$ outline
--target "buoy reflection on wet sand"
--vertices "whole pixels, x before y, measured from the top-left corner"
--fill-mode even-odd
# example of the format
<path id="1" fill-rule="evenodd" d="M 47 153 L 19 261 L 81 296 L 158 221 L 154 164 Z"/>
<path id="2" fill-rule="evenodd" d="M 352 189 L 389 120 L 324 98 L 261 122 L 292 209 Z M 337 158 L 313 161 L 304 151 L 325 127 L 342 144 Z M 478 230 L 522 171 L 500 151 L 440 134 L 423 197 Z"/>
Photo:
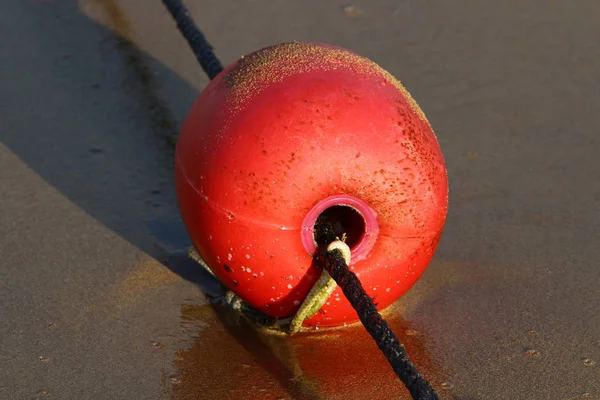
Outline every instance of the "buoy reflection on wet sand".
<path id="1" fill-rule="evenodd" d="M 220 308 L 216 310 L 210 306 L 182 305 L 182 315 L 189 327 L 200 331 L 194 344 L 186 350 L 179 352 L 175 361 L 177 384 L 171 386 L 172 399 L 179 400 L 197 398 L 244 399 L 293 399 L 306 400 L 329 399 L 355 399 L 386 400 L 390 398 L 410 398 L 402 384 L 390 369 L 382 355 L 359 324 L 339 329 L 321 330 L 317 333 L 305 333 L 291 338 L 257 331 L 251 324 Z M 416 327 L 409 325 L 398 313 L 388 312 L 386 316 L 394 330 L 401 335 L 413 361 L 419 364 L 421 370 L 440 388 L 441 382 L 449 382 L 439 363 L 431 358 L 427 346 L 431 340 Z"/>

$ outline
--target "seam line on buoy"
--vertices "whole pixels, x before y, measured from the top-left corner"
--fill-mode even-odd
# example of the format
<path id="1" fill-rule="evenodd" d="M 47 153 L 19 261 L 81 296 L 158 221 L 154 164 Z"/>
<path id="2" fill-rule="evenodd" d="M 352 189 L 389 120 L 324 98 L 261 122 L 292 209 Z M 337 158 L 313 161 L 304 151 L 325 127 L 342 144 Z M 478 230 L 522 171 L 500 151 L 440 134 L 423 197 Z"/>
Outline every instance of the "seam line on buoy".
<path id="1" fill-rule="evenodd" d="M 193 182 L 189 178 L 187 173 L 180 160 L 179 155 L 176 155 L 176 160 L 179 162 L 180 168 L 179 168 L 183 175 L 186 182 L 198 196 L 215 208 L 227 215 L 231 215 L 236 219 L 258 225 L 286 231 L 298 231 L 302 230 L 302 226 L 296 227 L 285 226 L 275 223 L 267 223 L 234 213 L 219 205 L 195 186 Z M 422 234 L 414 235 L 388 235 L 379 233 L 379 237 L 394 239 L 424 239 L 428 237 L 435 236 L 442 232 L 443 228 L 436 231 L 426 232 Z"/>
<path id="2" fill-rule="evenodd" d="M 255 225 L 265 226 L 268 227 L 284 231 L 297 231 L 301 230 L 301 227 L 290 227 L 275 223 L 268 223 L 243 216 L 234 213 L 219 205 L 200 190 L 199 190 L 189 178 L 187 173 L 180 160 L 179 156 L 176 156 L 176 161 L 179 162 L 180 170 L 184 178 L 186 183 L 191 187 L 194 192 L 211 206 L 220 211 L 226 215 L 231 215 L 235 219 L 242 221 L 251 223 Z"/>

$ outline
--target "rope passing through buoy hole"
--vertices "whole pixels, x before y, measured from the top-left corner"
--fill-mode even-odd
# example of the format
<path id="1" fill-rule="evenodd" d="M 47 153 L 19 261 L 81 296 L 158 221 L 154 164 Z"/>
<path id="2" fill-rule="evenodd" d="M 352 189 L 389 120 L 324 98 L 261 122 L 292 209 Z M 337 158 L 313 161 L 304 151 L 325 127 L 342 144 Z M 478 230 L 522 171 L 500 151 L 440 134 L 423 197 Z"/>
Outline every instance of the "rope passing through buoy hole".
<path id="1" fill-rule="evenodd" d="M 316 265 L 323 269 L 321 278 L 316 284 L 323 293 L 331 293 L 336 284 L 340 286 L 344 294 L 357 313 L 363 325 L 372 337 L 394 371 L 409 391 L 414 400 L 433 400 L 438 399 L 436 392 L 411 362 L 404 347 L 387 323 L 381 316 L 372 300 L 365 291 L 359 279 L 348 267 L 350 260 L 350 247 L 326 224 L 315 224 L 315 233 L 318 249 L 314 256 Z M 222 64 L 215 55 L 211 46 L 193 20 L 181 0 L 163 0 L 164 4 L 176 22 L 178 28 L 191 48 L 202 68 L 211 80 L 223 70 Z M 305 310 L 301 308 L 289 326 L 291 332 L 296 331 L 307 316 L 319 309 L 322 304 L 317 303 L 307 304 Z M 268 324 L 274 322 L 267 316 L 256 314 L 239 300 L 235 307 L 252 320 Z M 202 259 L 192 250 L 189 254 L 202 264 Z"/>
<path id="2" fill-rule="evenodd" d="M 371 298 L 367 295 L 358 278 L 348 267 L 349 261 L 350 248 L 335 236 L 334 232 L 320 232 L 321 243 L 319 243 L 319 251 L 316 257 L 317 265 L 321 266 L 336 282 L 341 288 L 346 297 L 356 311 L 363 325 L 374 340 L 393 370 L 409 391 L 413 399 L 424 400 L 431 400 L 438 399 L 436 392 L 411 362 L 404 347 L 387 323 L 381 316 Z"/>

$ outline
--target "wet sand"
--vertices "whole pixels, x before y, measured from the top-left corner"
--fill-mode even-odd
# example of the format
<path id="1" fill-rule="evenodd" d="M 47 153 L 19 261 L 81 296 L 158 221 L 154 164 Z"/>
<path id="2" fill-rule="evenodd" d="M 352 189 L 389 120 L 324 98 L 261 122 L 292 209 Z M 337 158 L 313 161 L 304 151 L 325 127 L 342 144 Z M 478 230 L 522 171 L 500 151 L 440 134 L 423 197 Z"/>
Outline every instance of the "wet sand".
<path id="1" fill-rule="evenodd" d="M 27 0 L 0 4 L 1 49 L 0 76 L 0 305 L 0 399 L 372 399 L 409 398 L 365 333 L 358 328 L 286 338 L 258 335 L 252 328 L 208 304 L 206 294 L 218 292 L 217 284 L 179 253 L 189 242 L 178 215 L 173 187 L 173 140 L 189 107 L 207 81 L 160 2 Z M 450 182 L 450 208 L 446 228 L 434 260 L 419 283 L 386 314 L 414 360 L 445 399 L 600 399 L 600 304 L 597 234 L 600 230 L 600 170 L 597 114 L 600 110 L 600 4 L 590 1 L 367 1 L 241 2 L 208 0 L 191 4 L 192 13 L 225 64 L 259 47 L 290 40 L 319 41 L 343 46 L 369 57 L 398 77 L 420 104 L 437 133 L 447 164 Z"/>

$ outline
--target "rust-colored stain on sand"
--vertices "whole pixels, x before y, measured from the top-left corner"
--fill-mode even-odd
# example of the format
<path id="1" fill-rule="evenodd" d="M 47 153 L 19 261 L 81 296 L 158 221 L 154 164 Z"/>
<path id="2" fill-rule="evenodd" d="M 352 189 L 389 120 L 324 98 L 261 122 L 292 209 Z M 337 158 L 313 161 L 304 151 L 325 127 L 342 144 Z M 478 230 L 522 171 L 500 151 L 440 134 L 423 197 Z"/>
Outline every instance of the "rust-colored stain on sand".
<path id="1" fill-rule="evenodd" d="M 135 304 L 139 300 L 145 298 L 150 294 L 163 287 L 174 283 L 181 280 L 176 274 L 157 261 L 149 257 L 144 257 L 139 263 L 138 267 L 121 281 L 117 285 L 115 296 L 115 301 L 119 306 Z"/>

